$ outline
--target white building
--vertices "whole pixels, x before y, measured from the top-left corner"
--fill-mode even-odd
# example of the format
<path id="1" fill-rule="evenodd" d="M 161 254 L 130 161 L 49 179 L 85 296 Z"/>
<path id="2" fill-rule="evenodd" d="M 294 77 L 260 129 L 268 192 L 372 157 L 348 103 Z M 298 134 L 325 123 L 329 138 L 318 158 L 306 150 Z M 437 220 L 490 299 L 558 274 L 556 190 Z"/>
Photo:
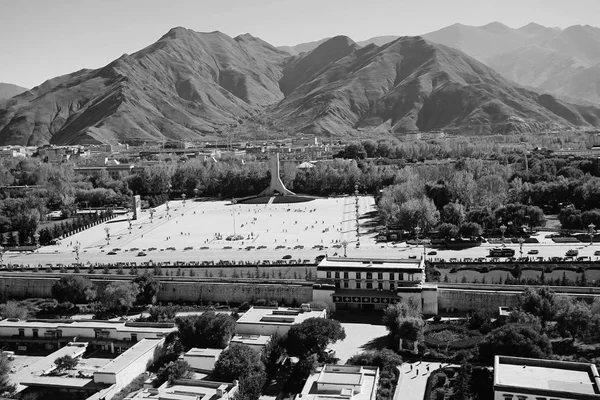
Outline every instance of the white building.
<path id="1" fill-rule="evenodd" d="M 209 381 L 185 379 L 180 379 L 171 383 L 167 382 L 158 388 L 147 388 L 136 393 L 132 396 L 125 399 L 128 400 L 149 399 L 156 400 L 197 400 L 201 399 L 208 400 L 228 400 L 233 399 L 238 390 L 238 382 L 228 383 Z"/>
<path id="2" fill-rule="evenodd" d="M 299 397 L 304 400 L 335 399 L 372 400 L 376 398 L 379 376 L 379 370 L 377 367 L 363 366 L 339 365 L 324 365 L 308 378 Z"/>
<path id="3" fill-rule="evenodd" d="M 236 333 L 244 335 L 263 335 L 270 336 L 276 333 L 281 335 L 286 334 L 293 325 L 299 324 L 310 318 L 326 318 L 326 310 L 314 311 L 304 311 L 297 308 L 275 307 L 252 307 L 237 320 Z"/>
<path id="4" fill-rule="evenodd" d="M 162 338 L 177 330 L 176 326 L 172 323 L 144 323 L 113 321 L 85 320 L 78 321 L 72 320 L 31 320 L 5 319 L 0 322 L 0 342 L 18 351 L 25 351 L 38 349 L 55 350 L 74 340 L 88 342 L 92 348 L 113 352 L 122 352 L 131 347 L 140 340 Z"/>
<path id="5" fill-rule="evenodd" d="M 410 301 L 418 305 L 424 314 L 437 314 L 437 286 L 425 284 L 425 265 L 423 259 L 389 259 L 326 257 L 319 264 L 317 268 L 317 282 L 313 288 L 313 300 L 326 302 L 334 309 L 382 309 L 391 304 Z"/>
<path id="6" fill-rule="evenodd" d="M 114 385 L 113 391 L 117 393 L 147 369 L 148 365 L 155 361 L 157 354 L 164 344 L 165 338 L 160 339 L 143 339 L 110 362 L 101 369 L 94 373 L 94 382 L 99 384 Z"/>
<path id="7" fill-rule="evenodd" d="M 202 348 L 193 348 L 180 357 L 185 361 L 194 369 L 203 372 L 209 373 L 213 371 L 215 364 L 223 350 L 224 349 Z"/>
<path id="8" fill-rule="evenodd" d="M 500 356 L 496 356 L 494 366 L 494 400 L 600 400 L 600 379 L 596 366 L 592 364 Z"/>
<path id="9" fill-rule="evenodd" d="M 233 337 L 228 345 L 240 344 L 238 345 L 245 345 L 260 353 L 265 347 L 270 340 L 270 336 L 266 335 L 250 335 L 238 334 Z"/>

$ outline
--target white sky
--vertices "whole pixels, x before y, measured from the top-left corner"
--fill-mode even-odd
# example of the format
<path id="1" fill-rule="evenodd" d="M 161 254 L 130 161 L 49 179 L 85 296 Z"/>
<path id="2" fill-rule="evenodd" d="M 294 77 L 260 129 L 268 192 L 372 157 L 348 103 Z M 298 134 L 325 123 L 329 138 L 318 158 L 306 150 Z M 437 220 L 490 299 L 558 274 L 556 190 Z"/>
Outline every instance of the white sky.
<path id="1" fill-rule="evenodd" d="M 181 26 L 202 32 L 219 30 L 233 37 L 242 33 L 250 33 L 276 46 L 302 43 L 342 34 L 358 41 L 381 35 L 414 35 L 423 34 L 456 23 L 480 26 L 496 20 L 514 28 L 533 22 L 548 26 L 566 27 L 577 24 L 600 25 L 600 0 L 317 0 L 0 0 L 0 82 L 7 82 L 30 88 L 40 84 L 47 79 L 84 68 L 98 68 L 126 53 L 132 53 L 156 41 L 172 27 Z"/>

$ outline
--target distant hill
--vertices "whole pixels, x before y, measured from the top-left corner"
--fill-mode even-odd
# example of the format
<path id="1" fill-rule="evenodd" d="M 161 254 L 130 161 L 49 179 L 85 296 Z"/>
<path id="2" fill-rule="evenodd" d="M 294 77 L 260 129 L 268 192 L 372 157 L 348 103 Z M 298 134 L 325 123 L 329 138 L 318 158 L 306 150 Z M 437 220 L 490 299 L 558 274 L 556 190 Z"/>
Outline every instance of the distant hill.
<path id="1" fill-rule="evenodd" d="M 260 129 L 283 136 L 298 133 L 317 133 L 321 135 L 344 137 L 355 135 L 399 133 L 442 129 L 471 134 L 487 134 L 541 131 L 547 129 L 600 126 L 600 108 L 571 105 L 548 95 L 541 95 L 514 84 L 483 64 L 460 51 L 417 37 L 403 37 L 379 46 L 372 42 L 362 47 L 347 37 L 339 36 L 326 40 L 311 50 L 293 56 L 249 34 L 232 38 L 219 32 L 201 33 L 182 28 L 174 28 L 153 44 L 131 55 L 124 55 L 100 69 L 79 71 L 52 79 L 18 96 L 0 101 L 0 144 L 38 145 L 47 143 L 64 144 L 109 142 L 136 143 L 170 140 L 202 140 L 228 135 L 233 130 L 242 131 L 251 138 Z"/>
<path id="2" fill-rule="evenodd" d="M 12 84 L 0 82 L 0 100 L 5 99 L 7 99 L 22 93 L 28 90 L 28 89 Z"/>
<path id="3" fill-rule="evenodd" d="M 456 24 L 424 35 L 425 39 L 459 49 L 485 63 L 507 78 L 525 86 L 530 86 L 542 91 L 569 98 L 600 104 L 600 76 L 598 72 L 600 64 L 600 28 L 577 25 L 563 29 L 546 27 L 533 23 L 514 29 L 497 22 L 478 27 Z"/>
<path id="4" fill-rule="evenodd" d="M 313 50 L 321 44 L 330 39 L 329 37 L 320 40 L 311 42 L 303 43 L 293 46 L 280 46 L 276 48 L 283 51 L 284 51 L 291 55 L 296 55 Z"/>

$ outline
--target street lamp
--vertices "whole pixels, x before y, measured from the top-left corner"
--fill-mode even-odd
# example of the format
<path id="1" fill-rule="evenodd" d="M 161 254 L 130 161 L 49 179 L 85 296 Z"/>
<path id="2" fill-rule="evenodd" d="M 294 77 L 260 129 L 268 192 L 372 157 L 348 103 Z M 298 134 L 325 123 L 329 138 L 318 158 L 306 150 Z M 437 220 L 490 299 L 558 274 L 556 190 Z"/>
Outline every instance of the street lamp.
<path id="1" fill-rule="evenodd" d="M 419 239 L 419 234 L 421 230 L 422 229 L 418 226 L 417 225 L 414 229 L 416 237 L 417 242 Z"/>
<path id="2" fill-rule="evenodd" d="M 504 244 L 505 235 L 506 229 L 507 231 L 507 226 L 503 224 L 499 227 L 499 228 L 502 234 L 502 240 Z"/>
<path id="3" fill-rule="evenodd" d="M 595 232 L 595 225 L 592 223 L 591 222 L 588 226 L 588 233 L 590 237 L 590 247 L 593 243 L 593 240 Z"/>
<path id="4" fill-rule="evenodd" d="M 80 248 L 80 244 L 78 243 L 76 243 L 73 248 L 75 253 L 75 256 L 76 264 L 79 265 L 80 253 L 79 254 Z"/>
<path id="5" fill-rule="evenodd" d="M 193 189 L 194 193 L 194 197 L 197 198 L 199 190 L 198 188 L 195 188 Z"/>
<path id="6" fill-rule="evenodd" d="M 233 214 L 232 212 L 233 218 L 233 228 L 234 240 L 236 240 L 236 231 L 235 214 L 235 205 L 237 204 L 237 200 L 236 199 L 232 199 L 232 206 Z"/>
<path id="7" fill-rule="evenodd" d="M 347 253 L 346 252 L 348 243 L 347 241 L 343 241 L 342 244 L 342 245 L 344 249 L 344 257 L 347 257 Z"/>
<path id="8" fill-rule="evenodd" d="M 4 247 L 0 245 L 0 267 L 3 266 L 3 256 L 5 248 Z"/>
<path id="9" fill-rule="evenodd" d="M 148 211 L 150 212 L 150 218 L 152 224 L 153 221 L 153 216 L 155 212 L 155 210 L 156 209 L 152 208 Z"/>
<path id="10" fill-rule="evenodd" d="M 184 194 L 186 193 L 182 194 L 183 204 L 183 206 L 185 206 L 186 194 Z"/>
<path id="11" fill-rule="evenodd" d="M 519 237 L 518 242 L 520 246 L 520 256 L 522 259 L 523 255 L 523 244 L 525 240 L 521 237 Z"/>
<path id="12" fill-rule="evenodd" d="M 111 244 L 109 243 L 110 239 L 110 228 L 108 226 L 104 228 L 105 234 L 106 232 L 106 237 L 107 245 Z"/>
<path id="13" fill-rule="evenodd" d="M 34 242 L 34 244 L 36 248 L 39 247 L 39 240 L 40 236 L 38 232 L 35 232 L 33 236 Z"/>
<path id="14" fill-rule="evenodd" d="M 131 234 L 132 226 L 132 220 L 131 216 L 128 216 L 127 218 L 128 222 L 129 226 L 128 224 L 129 233 Z"/>

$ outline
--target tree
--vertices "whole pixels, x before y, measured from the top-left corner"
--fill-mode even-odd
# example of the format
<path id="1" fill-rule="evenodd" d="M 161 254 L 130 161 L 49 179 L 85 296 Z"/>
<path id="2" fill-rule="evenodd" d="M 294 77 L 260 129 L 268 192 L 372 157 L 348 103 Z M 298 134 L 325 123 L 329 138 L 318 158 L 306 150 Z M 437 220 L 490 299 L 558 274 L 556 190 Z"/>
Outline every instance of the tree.
<path id="1" fill-rule="evenodd" d="M 470 384 L 471 378 L 471 366 L 464 360 L 457 374 L 454 382 L 452 391 L 449 397 L 449 400 L 470 400 L 471 398 Z"/>
<path id="2" fill-rule="evenodd" d="M 287 335 L 285 347 L 289 355 L 305 358 L 311 354 L 317 354 L 320 358 L 324 356 L 325 351 L 328 345 L 346 338 L 345 330 L 338 321 L 324 318 L 308 318 L 300 324 L 292 326 Z"/>
<path id="3" fill-rule="evenodd" d="M 266 369 L 267 377 L 270 378 L 276 373 L 277 369 L 277 364 L 281 357 L 281 356 L 285 354 L 285 336 L 280 335 L 276 333 L 272 335 L 261 353 L 261 359 Z"/>
<path id="4" fill-rule="evenodd" d="M 460 227 L 460 231 L 462 236 L 472 238 L 481 236 L 483 232 L 483 228 L 478 223 L 474 222 L 466 222 L 468 223 L 463 223 Z"/>
<path id="5" fill-rule="evenodd" d="M 0 354 L 0 396 L 4 396 L 8 397 L 16 390 L 16 386 L 13 384 L 11 382 L 8 375 L 11 369 L 10 362 L 9 358 L 4 354 Z"/>
<path id="6" fill-rule="evenodd" d="M 373 366 L 379 367 L 382 370 L 393 368 L 402 364 L 403 360 L 401 356 L 389 349 L 383 349 L 377 350 L 366 351 L 360 354 L 356 354 L 348 359 L 347 364 L 350 365 Z"/>
<path id="7" fill-rule="evenodd" d="M 102 302 L 105 308 L 110 311 L 123 314 L 127 313 L 133 306 L 136 300 L 139 290 L 137 286 L 131 282 L 126 282 L 120 281 L 111 283 L 105 288 L 102 297 Z"/>
<path id="8" fill-rule="evenodd" d="M 452 202 L 445 205 L 441 213 L 441 219 L 443 222 L 452 224 L 456 226 L 460 226 L 466 217 L 466 213 L 465 208 L 462 204 Z"/>
<path id="9" fill-rule="evenodd" d="M 563 337 L 569 334 L 573 340 L 584 337 L 591 327 L 593 316 L 590 306 L 583 302 L 570 300 L 565 302 L 556 315 L 557 327 Z"/>
<path id="10" fill-rule="evenodd" d="M 55 359 L 54 363 L 56 366 L 57 371 L 61 372 L 73 369 L 77 366 L 78 362 L 78 360 L 69 355 L 66 355 Z"/>
<path id="11" fill-rule="evenodd" d="M 525 312 L 539 317 L 544 328 L 547 322 L 554 320 L 557 309 L 557 296 L 550 288 L 546 287 L 540 288 L 527 288 L 525 292 L 520 297 L 520 309 Z"/>
<path id="12" fill-rule="evenodd" d="M 141 305 L 152 304 L 156 304 L 157 295 L 160 289 L 160 282 L 154 275 L 146 274 L 136 276 L 133 280 L 133 282 L 138 288 L 139 293 L 136 297 L 136 304 Z"/>
<path id="13" fill-rule="evenodd" d="M 262 388 L 266 381 L 266 376 L 264 364 L 262 363 L 260 354 L 251 348 L 245 345 L 232 345 L 221 353 L 215 365 L 213 372 L 213 376 L 215 380 L 225 382 L 231 382 L 238 379 L 240 385 L 238 395 L 240 399 L 249 400 L 256 400 L 260 395 Z"/>
<path id="14" fill-rule="evenodd" d="M 182 360 L 176 360 L 170 362 L 159 369 L 157 375 L 159 382 L 169 381 L 170 383 L 178 379 L 189 379 L 193 377 L 193 372 L 190 365 L 186 361 Z"/>
<path id="15" fill-rule="evenodd" d="M 552 354 L 552 348 L 548 337 L 537 332 L 528 326 L 516 324 L 509 324 L 491 331 L 478 346 L 479 354 L 482 360 L 489 363 L 493 362 L 494 356 L 499 355 L 536 358 L 546 358 Z"/>
<path id="16" fill-rule="evenodd" d="M 420 318 L 421 314 L 416 303 L 412 299 L 407 302 L 403 302 L 394 304 L 387 307 L 384 311 L 384 315 L 382 321 L 390 333 L 395 334 L 395 330 L 397 329 L 399 320 L 409 318 Z"/>
<path id="17" fill-rule="evenodd" d="M 75 304 L 80 303 L 84 303 L 92 301 L 96 298 L 96 291 L 95 287 L 89 279 L 79 276 L 66 276 L 68 277 L 63 277 L 52 286 L 51 291 L 54 298 L 61 303 L 68 302 Z"/>
<path id="18" fill-rule="evenodd" d="M 510 313 L 507 319 L 507 323 L 519 324 L 529 326 L 536 331 L 541 332 L 542 328 L 541 319 L 537 316 L 528 313 L 521 310 L 515 310 Z"/>
<path id="19" fill-rule="evenodd" d="M 225 348 L 235 333 L 236 322 L 230 315 L 224 314 L 218 314 L 213 311 L 206 311 L 199 316 L 188 318 L 179 318 L 175 320 L 179 330 L 182 344 L 188 349 L 193 347 L 204 348 Z"/>
<path id="20" fill-rule="evenodd" d="M 0 304 L 0 319 L 12 318 L 16 318 L 21 320 L 25 320 L 29 317 L 30 309 L 26 306 L 21 304 L 20 302 L 10 300 L 5 304 Z"/>

